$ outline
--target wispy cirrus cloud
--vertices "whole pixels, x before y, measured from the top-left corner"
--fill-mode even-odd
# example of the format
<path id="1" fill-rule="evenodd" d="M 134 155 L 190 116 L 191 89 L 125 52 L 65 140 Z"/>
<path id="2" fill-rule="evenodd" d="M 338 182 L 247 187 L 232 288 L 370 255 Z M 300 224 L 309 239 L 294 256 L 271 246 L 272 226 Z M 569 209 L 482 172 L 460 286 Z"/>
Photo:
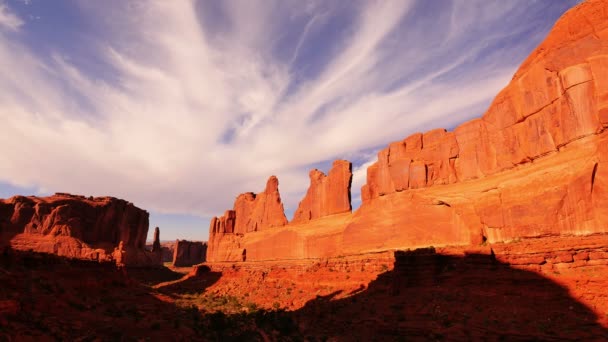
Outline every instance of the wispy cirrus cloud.
<path id="1" fill-rule="evenodd" d="M 16 31 L 23 25 L 23 21 L 11 11 L 5 3 L 0 2 L 0 28 L 9 29 L 7 30 Z"/>
<path id="2" fill-rule="evenodd" d="M 540 40 L 569 3 L 514 1 L 355 1 L 351 2 L 299 1 L 134 1 L 76 2 L 70 7 L 78 21 L 65 23 L 67 32 L 79 32 L 69 44 L 43 30 L 48 13 L 34 24 L 21 20 L 18 12 L 26 9 L 0 3 L 0 48 L 0 156 L 0 181 L 19 186 L 97 195 L 107 194 L 127 198 L 141 206 L 159 212 L 207 217 L 221 213 L 240 192 L 261 190 L 268 175 L 277 174 L 287 211 L 293 211 L 307 186 L 310 165 L 325 165 L 337 157 L 355 160 L 354 197 L 365 180 L 365 167 L 373 161 L 374 149 L 418 131 L 439 127 L 452 128 L 467 119 L 480 115 L 500 88 L 507 84 L 517 65 Z M 40 4 L 32 1 L 26 11 L 35 11 Z"/>

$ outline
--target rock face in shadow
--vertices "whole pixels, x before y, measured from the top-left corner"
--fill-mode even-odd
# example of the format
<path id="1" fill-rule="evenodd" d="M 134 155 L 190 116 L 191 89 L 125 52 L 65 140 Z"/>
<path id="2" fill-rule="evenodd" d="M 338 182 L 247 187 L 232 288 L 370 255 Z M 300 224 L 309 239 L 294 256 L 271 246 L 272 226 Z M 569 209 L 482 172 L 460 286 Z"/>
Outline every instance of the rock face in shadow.
<path id="1" fill-rule="evenodd" d="M 173 267 L 185 267 L 194 265 L 202 263 L 206 261 L 207 243 L 194 241 L 180 240 L 176 240 L 174 249 L 173 260 Z"/>
<path id="2" fill-rule="evenodd" d="M 608 235 L 595 235 L 584 237 L 552 237 L 476 246 L 431 247 L 414 250 L 388 251 L 328 258 L 234 263 L 213 263 L 195 266 L 203 282 L 205 270 L 222 274 L 207 290 L 209 294 L 246 299 L 265 309 L 284 308 L 283 317 L 293 321 L 292 330 L 282 330 L 282 334 L 303 334 L 299 340 L 377 341 L 393 341 L 406 336 L 408 340 L 455 340 L 460 341 L 495 340 L 605 340 L 608 335 L 608 297 L 604 294 L 608 281 Z"/>
<path id="3" fill-rule="evenodd" d="M 350 201 L 350 189 L 352 178 L 352 165 L 349 161 L 343 160 L 335 160 L 333 165 L 327 176 L 324 173 L 317 169 L 310 171 L 310 185 L 305 196 L 299 204 L 298 209 L 294 212 L 294 217 L 291 223 L 299 223 L 308 221 L 326 216 L 348 212 L 352 209 Z"/>
<path id="4" fill-rule="evenodd" d="M 176 340 L 216 340 L 208 327 L 198 328 L 201 317 L 193 317 L 193 312 L 177 306 L 166 296 L 161 295 L 141 283 L 151 284 L 183 277 L 181 273 L 172 274 L 168 269 L 153 268 L 119 269 L 111 263 L 102 263 L 85 260 L 68 259 L 54 255 L 11 250 L 0 254 L 0 322 L 2 340 L 58 340 L 71 341 L 96 339 L 106 341 L 136 340 L 149 339 L 161 341 Z M 203 284 L 198 282 L 199 289 L 204 290 Z"/>
<path id="5" fill-rule="evenodd" d="M 393 143 L 378 153 L 378 161 L 367 169 L 367 183 L 361 188 L 362 206 L 348 218 L 318 224 L 326 210 L 325 182 L 332 178 L 314 170 L 311 174 L 311 186 L 290 224 L 281 228 L 250 234 L 249 230 L 237 229 L 214 242 L 210 261 L 239 261 L 244 251 L 248 260 L 272 260 L 336 256 L 407 247 L 470 245 L 552 236 L 582 236 L 608 232 L 608 129 L 608 5 L 607 1 L 591 0 L 578 5 L 563 15 L 545 39 L 523 63 L 510 82 L 496 97 L 482 117 L 464 123 L 451 132 L 441 128 L 415 134 Z M 228 230 L 232 215 L 213 222 L 210 232 Z"/>
<path id="6" fill-rule="evenodd" d="M 598 323 L 598 316 L 589 308 L 570 296 L 568 289 L 534 272 L 513 268 L 486 254 L 468 254 L 461 256 L 441 255 L 430 249 L 395 252 L 395 265 L 368 285 L 347 294 L 337 290 L 331 294 L 312 299 L 302 308 L 293 312 L 293 318 L 307 338 L 322 336 L 330 340 L 352 341 L 371 340 L 397 340 L 404 338 L 417 341 L 440 340 L 475 341 L 479 340 L 516 341 L 545 340 L 604 340 L 608 338 L 608 330 Z"/>
<path id="7" fill-rule="evenodd" d="M 3 243 L 9 244 L 14 249 L 52 253 L 73 258 L 100 260 L 110 260 L 114 258 L 113 254 L 120 248 L 124 260 L 129 260 L 138 265 L 157 265 L 155 254 L 148 254 L 145 250 L 145 243 L 147 235 L 149 215 L 146 211 L 136 207 L 130 202 L 110 197 L 101 197 L 95 198 L 59 193 L 49 197 L 30 197 L 16 196 L 6 200 L 0 200 L 0 231 Z"/>

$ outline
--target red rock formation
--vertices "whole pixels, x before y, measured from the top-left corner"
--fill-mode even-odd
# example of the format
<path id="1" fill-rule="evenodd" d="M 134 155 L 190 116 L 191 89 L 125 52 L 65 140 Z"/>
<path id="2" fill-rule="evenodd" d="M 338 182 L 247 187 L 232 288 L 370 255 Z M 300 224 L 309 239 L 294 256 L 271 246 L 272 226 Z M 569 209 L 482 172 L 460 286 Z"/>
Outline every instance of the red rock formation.
<path id="1" fill-rule="evenodd" d="M 210 223 L 210 230 L 209 245 L 207 257 L 208 260 L 222 260 L 226 258 L 226 255 L 216 255 L 219 251 L 216 247 L 224 240 L 233 241 L 234 237 L 230 235 L 242 235 L 249 232 L 260 231 L 269 228 L 283 226 L 287 224 L 283 206 L 278 188 L 278 178 L 272 175 L 268 180 L 264 192 L 257 195 L 251 192 L 242 194 L 237 197 L 235 201 L 233 210 L 227 210 L 224 215 L 218 218 L 214 216 Z M 239 250 L 237 254 L 240 258 L 243 252 Z"/>
<path id="2" fill-rule="evenodd" d="M 206 261 L 207 243 L 201 242 L 182 240 L 176 240 L 173 257 L 173 267 L 186 267 L 202 263 Z"/>
<path id="3" fill-rule="evenodd" d="M 16 196 L 6 200 L 0 200 L 0 230 L 3 243 L 9 243 L 13 248 L 53 253 L 70 257 L 103 260 L 109 260 L 114 249 L 121 242 L 133 261 L 137 260 L 144 262 L 149 256 L 136 256 L 141 253 L 145 254 L 144 250 L 148 227 L 148 213 L 126 201 L 110 197 L 95 198 L 58 193 L 49 197 L 30 197 Z"/>
<path id="4" fill-rule="evenodd" d="M 521 66 L 510 83 L 500 92 L 482 117 L 462 124 L 452 132 L 440 129 L 414 134 L 389 146 L 378 153 L 378 161 L 368 169 L 367 182 L 362 189 L 362 207 L 351 215 L 305 221 L 322 207 L 321 174 L 311 172 L 311 187 L 294 218 L 294 222 L 282 229 L 232 236 L 216 241 L 216 260 L 238 260 L 243 250 L 247 251 L 247 260 L 264 260 L 321 258 L 401 248 L 489 243 L 550 236 L 583 236 L 598 233 L 608 233 L 608 157 L 608 120 L 608 2 L 595 0 L 582 3 L 566 13 L 556 24 L 546 39 Z"/>
<path id="5" fill-rule="evenodd" d="M 368 168 L 367 183 L 362 190 L 362 200 L 364 201 L 395 192 L 426 187 L 438 184 L 447 184 L 456 182 L 457 178 L 454 167 L 455 160 L 459 154 L 459 149 L 454 132 L 447 132 L 443 129 L 436 129 L 423 134 L 417 133 L 407 138 L 402 141 L 391 143 L 389 147 L 378 153 L 378 161 Z"/>
<path id="6" fill-rule="evenodd" d="M 352 179 L 352 164 L 345 160 L 335 160 L 332 167 L 327 176 L 322 172 L 316 169 L 310 171 L 310 186 L 304 198 L 300 203 L 297 210 L 295 211 L 292 223 L 298 223 L 307 221 L 330 215 L 342 213 L 351 211 L 350 194 L 350 187 Z"/>
<path id="7" fill-rule="evenodd" d="M 606 168 L 603 149 L 606 139 L 604 114 L 608 105 L 608 27 L 606 2 L 589 1 L 568 12 L 558 22 L 547 38 L 524 63 L 508 86 L 499 93 L 483 117 L 462 124 L 452 132 L 433 130 L 422 135 L 416 134 L 380 152 L 378 162 L 368 169 L 368 181 L 362 190 L 364 204 L 345 233 L 345 244 L 376 246 L 384 239 L 372 233 L 383 234 L 409 225 L 409 238 L 403 238 L 400 243 L 419 245 L 426 243 L 449 244 L 473 243 L 483 238 L 493 241 L 551 235 L 579 235 L 605 231 L 606 223 L 603 212 L 597 203 L 605 203 L 604 181 L 598 172 Z M 437 224 L 431 220 L 437 208 L 424 205 L 424 192 L 382 200 L 378 197 L 404 190 L 406 178 L 410 189 L 478 180 L 465 186 L 454 186 L 465 198 L 453 198 L 435 201 L 451 203 L 440 211 L 446 212 L 446 224 Z M 546 163 L 544 169 L 532 165 L 542 163 Z M 425 226 L 438 227 L 430 232 Z M 427 212 L 430 218 L 420 220 Z M 594 184 L 602 183 L 600 191 Z M 456 239 L 451 235 L 460 232 Z M 443 192 L 454 193 L 446 188 Z"/>
<path id="8" fill-rule="evenodd" d="M 267 228 L 282 226 L 287 223 L 278 188 L 278 180 L 275 176 L 271 176 L 268 180 L 264 192 L 259 194 L 249 193 L 245 193 L 238 196 L 234 205 L 235 218 L 234 227 L 234 233 L 239 234 L 261 230 Z"/>

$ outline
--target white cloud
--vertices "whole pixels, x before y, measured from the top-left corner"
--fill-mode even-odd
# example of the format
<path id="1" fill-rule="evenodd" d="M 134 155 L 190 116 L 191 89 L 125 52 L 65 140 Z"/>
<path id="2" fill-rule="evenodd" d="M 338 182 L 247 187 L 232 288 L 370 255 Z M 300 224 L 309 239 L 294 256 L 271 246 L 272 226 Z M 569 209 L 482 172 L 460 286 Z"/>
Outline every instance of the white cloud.
<path id="1" fill-rule="evenodd" d="M 424 37 L 416 32 L 419 19 L 414 1 L 361 1 L 348 11 L 320 2 L 222 1 L 212 16 L 224 25 L 202 20 L 200 4 L 189 1 L 81 2 L 82 13 L 105 34 L 87 36 L 87 43 L 103 66 L 103 71 L 92 71 L 71 60 L 69 51 L 59 51 L 51 56 L 37 55 L 32 48 L 0 32 L 0 155 L 0 180 L 23 186 L 38 186 L 49 190 L 124 197 L 150 210 L 211 216 L 223 212 L 240 192 L 262 190 L 268 175 L 277 174 L 286 208 L 293 210 L 307 188 L 309 165 L 353 154 L 400 139 L 415 131 L 454 124 L 480 114 L 491 98 L 507 83 L 524 48 L 516 44 L 484 59 L 484 47 L 505 35 L 491 31 L 503 17 L 508 17 L 515 6 L 505 6 L 489 11 L 467 11 L 469 2 L 457 3 L 467 8 L 440 8 L 451 20 L 426 22 L 434 30 Z M 354 169 L 353 197 L 358 196 L 372 158 Z M 16 30 L 24 23 L 0 4 L 0 25 Z M 314 74 L 303 67 L 311 49 L 322 61 Z M 339 39 L 321 44 L 329 25 L 337 25 L 333 31 Z M 475 40 L 468 36 L 473 29 L 489 31 Z"/>
<path id="2" fill-rule="evenodd" d="M 12 31 L 17 31 L 24 23 L 18 16 L 11 12 L 7 5 L 4 3 L 0 2 L 0 28 L 5 28 Z"/>

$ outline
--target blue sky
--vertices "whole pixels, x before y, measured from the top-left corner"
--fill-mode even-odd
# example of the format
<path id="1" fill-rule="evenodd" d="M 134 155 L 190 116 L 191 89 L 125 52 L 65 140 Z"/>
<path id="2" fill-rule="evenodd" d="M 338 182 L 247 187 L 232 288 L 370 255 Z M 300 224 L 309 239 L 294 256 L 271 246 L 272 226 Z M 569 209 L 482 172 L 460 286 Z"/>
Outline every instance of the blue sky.
<path id="1" fill-rule="evenodd" d="M 366 169 L 375 159 L 377 150 L 412 133 L 440 127 L 452 129 L 464 121 L 482 115 L 496 93 L 509 82 L 518 65 L 543 38 L 560 15 L 579 1 L 529 0 L 309 1 L 237 0 L 233 1 L 53 0 L 0 0 L 0 198 L 16 194 L 41 195 L 63 192 L 97 196 L 108 195 L 127 199 L 151 212 L 151 227 L 161 226 L 161 239 L 207 239 L 209 219 L 231 207 L 238 193 L 262 190 L 269 175 L 277 175 L 289 219 L 308 185 L 308 171 L 315 166 L 325 171 L 334 159 L 345 158 L 354 162 L 353 201 L 358 206 Z"/>

